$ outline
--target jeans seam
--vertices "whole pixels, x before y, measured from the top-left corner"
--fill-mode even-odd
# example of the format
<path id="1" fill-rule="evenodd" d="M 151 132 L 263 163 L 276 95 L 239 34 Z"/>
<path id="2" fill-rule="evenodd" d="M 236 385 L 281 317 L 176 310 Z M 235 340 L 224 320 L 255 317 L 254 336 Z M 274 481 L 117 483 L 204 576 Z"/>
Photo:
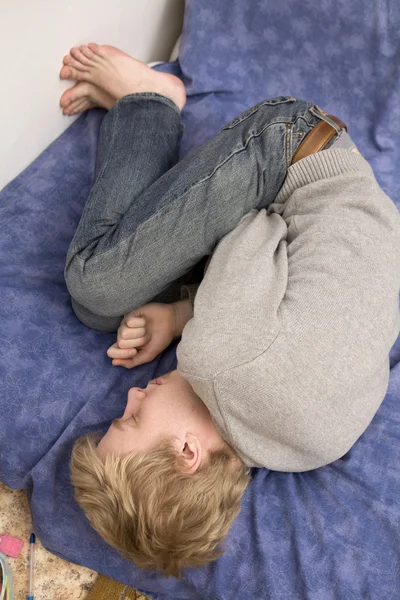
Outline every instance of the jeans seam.
<path id="1" fill-rule="evenodd" d="M 116 131 L 115 123 L 119 113 L 118 102 L 114 105 L 114 109 L 112 127 L 111 141 L 110 143 L 108 152 L 102 168 L 99 174 L 96 178 L 95 186 L 97 186 L 103 177 L 109 162 L 109 158 L 111 153 L 111 149 L 115 139 L 115 129 Z M 89 206 L 89 203 L 86 203 L 84 210 Z M 82 260 L 77 253 L 78 258 L 84 262 L 85 262 L 83 258 Z M 94 189 L 94 185 L 90 192 L 91 194 Z"/>
<path id="2" fill-rule="evenodd" d="M 239 125 L 245 121 L 246 121 L 255 114 L 261 109 L 266 106 L 278 106 L 282 104 L 287 104 L 291 103 L 296 102 L 295 98 L 291 96 L 286 97 L 286 99 L 279 102 L 272 103 L 271 100 L 265 100 L 261 102 L 250 108 L 241 115 L 235 118 L 229 123 L 222 128 L 222 130 L 226 130 L 235 129 Z"/>
<path id="3" fill-rule="evenodd" d="M 290 165 L 291 159 L 292 136 L 291 138 L 292 132 L 292 124 L 288 123 L 287 123 L 285 131 L 285 140 L 284 144 L 285 148 L 285 165 L 287 170 Z"/>
<path id="4" fill-rule="evenodd" d="M 123 97 L 117 102 L 115 106 L 119 104 L 128 104 L 131 99 L 139 97 L 140 98 L 149 98 L 154 99 L 168 106 L 174 110 L 181 118 L 181 114 L 178 107 L 173 100 L 168 97 L 158 93 L 154 92 L 139 92 L 137 93 L 133 93 Z"/>
<path id="5" fill-rule="evenodd" d="M 167 106 L 168 106 L 180 114 L 179 110 L 175 103 L 167 97 L 160 94 L 155 93 L 151 92 L 145 92 L 141 93 L 132 94 L 125 96 L 115 103 L 114 107 L 115 119 L 113 114 L 112 133 L 112 137 L 109 148 L 111 149 L 115 136 L 115 123 L 119 115 L 119 107 L 121 103 L 129 103 L 125 100 L 132 97 L 136 97 L 149 98 L 156 99 Z M 96 179 L 96 184 L 103 177 L 104 173 L 109 161 L 110 152 L 109 150 L 107 157 L 100 173 Z"/>
<path id="6" fill-rule="evenodd" d="M 315 107 L 311 107 L 310 110 L 311 113 L 318 118 L 323 121 L 330 125 L 330 126 L 336 130 L 337 134 L 338 134 L 342 131 L 338 124 L 331 120 L 328 115 L 324 115 L 317 110 L 316 111 Z"/>
<path id="7" fill-rule="evenodd" d="M 115 103 L 113 116 L 111 140 L 107 157 L 99 174 L 96 178 L 96 186 L 100 182 L 108 165 L 109 161 L 110 151 L 114 142 L 116 127 L 115 128 L 116 121 L 119 115 L 119 106 L 122 102 L 126 104 L 129 102 L 125 99 L 131 99 L 131 97 L 138 97 L 155 99 L 174 110 L 178 113 L 179 117 L 181 118 L 179 110 L 175 103 L 167 97 L 153 92 L 146 92 L 142 93 L 138 93 L 125 96 Z M 85 248 L 74 254 L 74 258 L 78 258 L 81 263 L 85 264 L 88 259 L 81 258 L 80 254 Z M 98 255 L 99 257 L 105 255 L 114 249 L 111 249 Z M 182 120 L 181 122 L 181 135 L 182 133 Z M 85 204 L 85 209 L 89 205 Z M 94 187 L 90 190 L 93 191 Z M 125 240 L 121 240 L 122 243 Z"/>
<path id="8" fill-rule="evenodd" d="M 308 127 L 312 127 L 316 125 L 313 125 L 312 120 L 313 117 L 316 118 L 315 115 L 314 116 L 308 108 L 303 114 L 297 116 L 293 124 L 294 124 L 299 120 L 301 120 L 305 122 L 307 126 Z M 309 114 L 311 118 L 309 120 L 308 116 Z"/>
<path id="9" fill-rule="evenodd" d="M 159 215 L 162 214 L 163 210 L 170 206 L 176 201 L 184 197 L 197 186 L 211 179 L 219 170 L 223 166 L 236 155 L 246 150 L 250 142 L 254 139 L 259 137 L 270 127 L 281 124 L 287 124 L 287 120 L 277 121 L 273 123 L 269 123 L 260 131 L 256 134 L 251 134 L 244 145 L 239 149 L 232 153 L 216 166 L 212 172 L 202 179 L 192 184 L 190 188 L 186 189 L 183 193 L 168 201 L 165 205 L 143 222 L 139 224 L 139 225 L 134 233 L 121 240 L 112 248 L 96 255 L 95 259 L 103 257 L 112 252 L 121 244 L 125 242 L 126 240 L 131 239 L 131 235 L 135 236 L 144 225 L 149 223 Z M 80 259 L 84 262 L 88 259 Z"/>

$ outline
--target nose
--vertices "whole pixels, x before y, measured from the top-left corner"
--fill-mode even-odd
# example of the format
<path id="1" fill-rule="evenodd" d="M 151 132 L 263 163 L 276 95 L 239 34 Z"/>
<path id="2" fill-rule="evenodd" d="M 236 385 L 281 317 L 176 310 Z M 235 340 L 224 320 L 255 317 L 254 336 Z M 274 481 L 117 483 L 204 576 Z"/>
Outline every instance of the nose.
<path id="1" fill-rule="evenodd" d="M 145 389 L 137 387 L 132 387 L 130 391 L 132 390 L 135 397 L 139 397 L 140 399 L 144 396 L 142 395 L 146 395 L 146 393 Z"/>
<path id="2" fill-rule="evenodd" d="M 133 387 L 129 389 L 128 394 L 128 405 L 131 407 L 138 402 L 144 400 L 147 395 L 146 391 L 141 388 L 137 387 Z"/>
<path id="3" fill-rule="evenodd" d="M 127 403 L 125 409 L 124 416 L 129 413 L 130 414 L 136 410 L 137 410 L 139 404 L 144 400 L 145 400 L 147 395 L 145 391 L 137 387 L 133 387 L 128 390 L 127 399 Z"/>

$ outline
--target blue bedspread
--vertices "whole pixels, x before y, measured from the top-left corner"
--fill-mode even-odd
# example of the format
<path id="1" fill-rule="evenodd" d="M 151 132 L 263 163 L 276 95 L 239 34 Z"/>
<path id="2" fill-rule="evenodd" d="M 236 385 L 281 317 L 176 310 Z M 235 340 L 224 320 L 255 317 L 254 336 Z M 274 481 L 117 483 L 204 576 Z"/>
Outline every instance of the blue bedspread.
<path id="1" fill-rule="evenodd" d="M 81 117 L 0 195 L 0 317 L 2 337 L 0 348 L 0 479 L 10 486 L 28 490 L 36 532 L 49 551 L 143 590 L 154 600 L 394 600 L 400 597 L 400 341 L 392 350 L 390 383 L 386 398 L 370 426 L 347 455 L 331 465 L 312 472 L 292 474 L 258 470 L 244 498 L 243 509 L 228 537 L 228 550 L 219 561 L 201 570 L 188 570 L 182 582 L 138 570 L 106 545 L 92 530 L 73 499 L 67 464 L 75 438 L 98 429 L 105 431 L 110 421 L 121 414 L 129 386 L 145 386 L 149 379 L 176 366 L 174 346 L 152 363 L 129 372 L 112 367 L 105 353 L 115 336 L 90 330 L 75 319 L 63 278 L 64 257 L 80 216 L 93 176 L 96 142 L 103 111 L 95 110 Z M 186 131 L 182 148 L 183 155 L 204 142 L 235 115 L 263 98 L 287 93 L 314 102 L 348 122 L 351 135 L 376 172 L 379 182 L 400 208 L 400 39 L 400 4 L 396 1 L 261 0 L 253 3 L 240 0 L 188 0 L 179 63 L 161 67 L 181 74 L 190 97 L 184 112 Z"/>

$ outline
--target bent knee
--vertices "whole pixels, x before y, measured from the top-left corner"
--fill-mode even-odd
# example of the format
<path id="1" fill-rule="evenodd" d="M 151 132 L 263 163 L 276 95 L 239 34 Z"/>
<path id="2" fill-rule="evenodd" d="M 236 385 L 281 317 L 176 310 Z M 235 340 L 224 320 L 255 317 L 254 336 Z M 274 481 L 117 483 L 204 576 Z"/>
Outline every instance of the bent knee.
<path id="1" fill-rule="evenodd" d="M 137 285 L 133 275 L 127 278 L 122 276 L 117 269 L 106 271 L 98 265 L 89 265 L 78 257 L 74 257 L 65 267 L 64 276 L 68 291 L 75 302 L 89 312 L 102 317 L 118 317 L 147 302 L 142 286 Z"/>
<path id="2" fill-rule="evenodd" d="M 94 314 L 107 317 L 121 315 L 121 309 L 119 302 L 118 286 L 107 277 L 101 270 L 87 269 L 86 263 L 77 257 L 74 257 L 65 268 L 64 275 L 67 288 L 71 296 L 77 305 Z"/>
<path id="3" fill-rule="evenodd" d="M 94 314 L 83 306 L 71 298 L 71 302 L 74 313 L 81 322 L 89 328 L 105 332 L 116 332 L 120 324 L 123 315 L 116 317 L 106 317 Z"/>

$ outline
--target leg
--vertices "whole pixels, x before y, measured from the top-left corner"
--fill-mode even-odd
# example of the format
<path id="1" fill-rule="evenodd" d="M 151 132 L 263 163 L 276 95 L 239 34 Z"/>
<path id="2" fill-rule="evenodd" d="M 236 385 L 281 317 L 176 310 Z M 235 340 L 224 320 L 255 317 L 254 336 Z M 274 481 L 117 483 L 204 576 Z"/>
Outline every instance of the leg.
<path id="1" fill-rule="evenodd" d="M 74 309 L 80 319 L 91 327 L 115 330 L 119 325 L 121 316 L 126 310 L 119 311 L 119 306 L 115 315 L 110 314 L 104 297 L 108 295 L 107 272 L 101 267 L 103 252 L 107 253 L 119 223 L 131 205 L 134 213 L 132 228 L 136 228 L 141 221 L 140 210 L 134 202 L 147 188 L 178 161 L 179 146 L 182 130 L 178 109 L 166 97 L 147 94 L 123 97 L 105 117 L 100 134 L 97 155 L 95 180 L 78 227 L 68 252 L 65 273 L 66 281 L 72 297 Z M 100 262 L 100 269 L 93 269 L 90 288 L 91 302 L 87 302 L 87 278 L 84 272 L 88 266 Z M 117 252 L 109 265 L 121 272 L 122 263 L 125 259 L 122 252 Z M 123 295 L 127 282 L 125 277 L 117 284 L 119 295 Z M 152 123 L 153 119 L 164 123 L 158 132 Z M 78 279 L 75 275 L 77 271 L 84 276 Z M 100 307 L 106 308 L 105 314 Z"/>
<path id="2" fill-rule="evenodd" d="M 301 139 L 321 118 L 307 103 L 290 98 L 279 98 L 263 102 L 247 111 L 222 130 L 218 136 L 172 168 L 181 129 L 179 112 L 171 107 L 165 98 L 133 95 L 121 99 L 106 116 L 101 143 L 107 139 L 107 155 L 109 159 L 96 181 L 67 257 L 66 280 L 73 299 L 92 314 L 104 317 L 113 317 L 115 322 L 126 312 L 151 300 L 170 283 L 186 273 L 205 256 L 211 254 L 219 240 L 236 226 L 244 214 L 255 208 L 266 207 L 273 201 L 283 182 L 294 151 Z M 135 175 L 153 167 L 155 175 L 149 187 L 138 186 Z M 159 135 L 163 151 L 155 153 Z M 168 168 L 168 172 L 157 179 L 157 175 Z M 158 166 L 148 165 L 157 159 Z"/>
<path id="3" fill-rule="evenodd" d="M 148 122 L 152 112 L 140 110 L 140 100 L 137 106 L 137 113 L 132 123 L 124 117 L 126 111 L 123 100 L 104 120 L 101 130 L 97 153 L 95 180 L 77 231 L 71 244 L 67 259 L 66 278 L 68 286 L 75 287 L 70 282 L 69 260 L 77 244 L 80 251 L 83 247 L 95 254 L 97 242 L 109 227 L 117 223 L 133 201 L 178 160 L 179 143 L 183 128 L 178 119 L 170 119 L 171 127 L 167 124 L 169 112 L 179 112 L 185 102 L 185 91 L 182 83 L 175 77 L 150 70 L 147 66 L 113 48 L 105 47 L 106 53 L 95 55 L 101 50 L 95 45 L 72 49 L 71 54 L 65 57 L 61 77 L 82 79 L 76 72 L 78 68 L 85 80 L 81 80 L 63 94 L 60 101 L 64 114 L 74 114 L 96 105 L 109 109 L 115 105 L 118 97 L 129 92 L 139 92 L 145 80 L 146 91 L 139 96 L 150 101 L 158 95 L 156 106 L 163 102 L 167 105 L 165 126 L 157 133 Z M 97 315 L 78 302 L 72 292 L 72 303 L 77 316 L 89 326 L 104 330 L 114 330 L 119 326 L 120 318 Z M 113 79 L 113 73 L 103 69 L 104 65 L 100 58 L 111 58 L 115 61 L 122 61 L 122 65 L 117 62 L 117 67 L 124 70 L 123 87 L 115 91 L 115 84 L 121 86 L 120 78 Z M 132 128 L 124 135 L 117 129 L 121 128 Z M 94 67 L 95 77 L 90 76 L 90 64 Z M 108 91 L 99 85 L 109 86 L 110 80 L 113 87 Z M 139 145 L 137 139 L 141 137 L 141 131 L 143 135 Z M 100 62 L 95 63 L 96 55 Z M 124 188 L 129 188 L 129 195 Z M 92 241 L 92 248 L 87 247 Z"/>

